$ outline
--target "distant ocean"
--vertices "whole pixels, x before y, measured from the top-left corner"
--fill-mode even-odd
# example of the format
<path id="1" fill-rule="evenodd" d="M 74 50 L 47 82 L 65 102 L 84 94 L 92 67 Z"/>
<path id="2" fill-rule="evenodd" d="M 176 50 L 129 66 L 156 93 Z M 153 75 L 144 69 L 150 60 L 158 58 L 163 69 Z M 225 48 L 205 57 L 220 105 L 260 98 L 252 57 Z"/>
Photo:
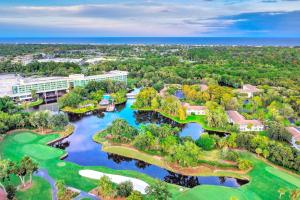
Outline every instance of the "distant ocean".
<path id="1" fill-rule="evenodd" d="M 235 45 L 242 46 L 300 46 L 300 38 L 249 38 L 227 37 L 88 37 L 84 38 L 0 38 L 0 43 L 15 44 L 140 44 L 167 45 L 218 45 L 231 46 Z"/>

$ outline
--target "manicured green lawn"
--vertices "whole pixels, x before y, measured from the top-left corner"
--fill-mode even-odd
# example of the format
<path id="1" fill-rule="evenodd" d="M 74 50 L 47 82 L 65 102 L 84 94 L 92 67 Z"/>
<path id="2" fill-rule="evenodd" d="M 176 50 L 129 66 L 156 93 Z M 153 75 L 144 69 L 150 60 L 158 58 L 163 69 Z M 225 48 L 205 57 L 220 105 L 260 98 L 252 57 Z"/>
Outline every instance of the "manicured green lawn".
<path id="1" fill-rule="evenodd" d="M 202 185 L 204 186 L 199 186 L 187 191 L 175 198 L 177 200 L 195 200 L 193 199 L 202 200 L 218 200 L 223 199 L 230 200 L 231 197 L 235 197 L 239 200 L 247 199 L 246 195 L 244 195 L 242 191 L 239 189 L 232 188 L 219 186 L 219 187 L 208 185 Z M 254 195 L 253 195 L 251 199 L 252 200 L 259 200 L 259 198 Z"/>
<path id="2" fill-rule="evenodd" d="M 16 198 L 19 200 L 51 200 L 52 198 L 51 188 L 49 183 L 45 180 L 39 177 L 33 177 L 33 184 L 31 188 L 25 191 L 18 191 L 16 195 Z"/>
<path id="3" fill-rule="evenodd" d="M 154 179 L 146 175 L 134 171 L 122 170 L 114 170 L 109 168 L 98 166 L 91 167 L 78 165 L 70 162 L 66 162 L 59 159 L 61 155 L 65 153 L 64 151 L 50 147 L 44 144 L 58 137 L 56 134 L 46 135 L 38 135 L 27 131 L 8 135 L 4 139 L 0 144 L 0 150 L 2 158 L 7 158 L 16 161 L 20 160 L 25 155 L 31 155 L 39 164 L 40 168 L 48 169 L 50 176 L 57 180 L 62 179 L 70 186 L 87 191 L 92 189 L 97 186 L 98 181 L 85 178 L 80 176 L 78 172 L 83 169 L 90 169 L 112 174 L 117 174 L 140 179 L 152 184 Z M 254 169 L 248 173 L 251 182 L 239 188 L 231 188 L 216 186 L 200 186 L 180 192 L 179 186 L 168 184 L 169 188 L 173 195 L 173 199 L 219 199 L 228 199 L 231 197 L 237 197 L 239 200 L 244 199 L 254 199 L 269 200 L 278 199 L 279 195 L 278 188 L 294 189 L 298 188 L 300 184 L 300 180 L 299 176 L 289 174 L 284 171 L 275 168 L 258 159 L 254 155 L 244 151 L 241 156 L 250 160 L 254 165 Z M 38 177 L 34 178 L 35 183 L 33 187 L 25 192 L 18 192 L 18 199 L 50 199 L 50 185 Z M 281 199 L 289 199 L 287 193 Z M 15 177 L 13 181 L 19 181 Z M 44 198 L 37 198 L 42 196 Z"/>
<path id="4" fill-rule="evenodd" d="M 37 137 L 38 136 L 34 135 L 30 132 L 25 132 L 18 134 L 13 137 L 13 141 L 14 140 L 18 143 L 28 143 L 36 139 Z"/>
<path id="5" fill-rule="evenodd" d="M 286 173 L 281 170 L 277 169 L 273 167 L 266 167 L 266 171 L 267 171 L 272 174 L 284 180 L 293 184 L 299 188 L 300 188 L 300 183 L 299 179 L 300 177 L 296 177 Z"/>
<path id="6" fill-rule="evenodd" d="M 116 174 L 140 179 L 145 181 L 150 184 L 154 183 L 154 179 L 146 175 L 134 171 L 124 170 L 115 170 L 100 166 L 81 166 L 70 162 L 66 162 L 59 159 L 65 152 L 65 151 L 47 146 L 46 143 L 59 137 L 59 134 L 39 135 L 27 131 L 25 132 L 19 132 L 17 133 L 6 135 L 4 139 L 0 144 L 0 152 L 1 158 L 9 159 L 13 161 L 19 161 L 26 155 L 32 156 L 34 160 L 39 163 L 39 167 L 48 170 L 50 176 L 56 180 L 64 180 L 67 185 L 70 186 L 87 191 L 89 191 L 98 185 L 98 181 L 82 177 L 79 175 L 79 171 L 85 169 L 90 169 L 112 174 Z M 48 198 L 36 198 L 42 193 L 34 189 L 18 193 L 20 199 L 49 199 L 46 188 L 43 193 Z M 179 194 L 178 186 L 169 184 L 169 188 L 173 195 L 175 196 Z M 45 184 L 40 186 L 42 191 L 46 187 Z M 15 178 L 15 183 L 19 185 L 19 180 Z M 23 141 L 22 138 L 26 138 Z"/>
<path id="7" fill-rule="evenodd" d="M 213 200 L 228 199 L 228 200 L 232 197 L 236 197 L 240 200 L 254 200 L 258 199 L 263 200 L 270 200 L 279 199 L 279 195 L 278 191 L 281 187 L 289 190 L 299 188 L 300 180 L 299 176 L 289 174 L 281 170 L 274 168 L 262 161 L 255 158 L 255 156 L 249 153 L 245 152 L 242 155 L 253 162 L 254 166 L 253 170 L 248 173 L 250 177 L 250 181 L 248 184 L 244 185 L 239 188 L 232 188 L 209 186 L 198 186 L 179 195 L 176 199 L 180 200 L 201 199 L 208 199 Z M 289 194 L 287 193 L 280 199 L 289 200 Z"/>

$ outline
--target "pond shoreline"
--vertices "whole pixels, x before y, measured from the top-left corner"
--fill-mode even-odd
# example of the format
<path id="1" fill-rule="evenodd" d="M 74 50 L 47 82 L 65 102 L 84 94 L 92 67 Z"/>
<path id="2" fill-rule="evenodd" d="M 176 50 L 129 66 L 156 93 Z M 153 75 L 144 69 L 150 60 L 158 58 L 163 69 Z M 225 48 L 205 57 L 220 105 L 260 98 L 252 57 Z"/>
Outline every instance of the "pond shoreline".
<path id="1" fill-rule="evenodd" d="M 194 167 L 181 167 L 176 164 L 167 162 L 164 157 L 157 155 L 152 155 L 141 151 L 135 148 L 131 145 L 125 144 L 112 144 L 104 138 L 100 138 L 103 140 L 98 140 L 94 137 L 105 130 L 101 131 L 96 133 L 93 137 L 93 141 L 97 143 L 102 145 L 102 151 L 119 155 L 134 159 L 140 160 L 150 164 L 155 165 L 170 171 L 176 173 L 186 176 L 226 176 L 245 180 L 249 181 L 249 177 L 246 175 L 249 170 L 243 171 L 237 169 L 229 166 L 225 167 L 215 166 L 204 163 L 202 163 Z M 136 153 L 131 154 L 132 150 Z M 225 160 L 224 162 L 228 164 Z"/>
<path id="2" fill-rule="evenodd" d="M 136 108 L 135 106 L 131 106 L 132 109 L 138 111 L 151 112 L 155 112 L 169 119 L 181 124 L 193 123 L 197 123 L 202 126 L 205 131 L 211 131 L 218 132 L 224 134 L 230 134 L 230 132 L 229 131 L 216 128 L 210 127 L 202 120 L 201 122 L 200 118 L 204 117 L 202 116 L 204 115 L 194 115 L 186 116 L 188 117 L 184 120 L 181 120 L 176 117 L 172 116 L 168 114 L 164 113 L 161 111 L 157 109 L 145 108 Z M 191 119 L 192 117 L 199 118 L 199 119 Z"/>

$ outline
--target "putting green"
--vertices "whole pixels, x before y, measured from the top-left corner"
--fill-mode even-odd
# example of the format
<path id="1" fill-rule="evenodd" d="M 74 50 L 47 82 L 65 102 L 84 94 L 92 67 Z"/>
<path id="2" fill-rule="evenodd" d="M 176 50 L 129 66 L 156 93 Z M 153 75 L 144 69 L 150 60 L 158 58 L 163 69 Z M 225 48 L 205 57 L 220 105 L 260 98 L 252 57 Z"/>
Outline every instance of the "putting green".
<path id="1" fill-rule="evenodd" d="M 64 154 L 64 152 L 63 151 L 59 149 L 55 149 L 51 147 L 39 144 L 27 144 L 29 145 L 24 145 L 22 148 L 22 150 L 26 156 L 27 155 L 33 157 L 37 159 L 43 160 L 47 160 L 51 159 L 58 158 Z"/>
<path id="2" fill-rule="evenodd" d="M 62 167 L 66 166 L 66 163 L 64 162 L 58 162 L 57 165 L 58 167 Z"/>
<path id="3" fill-rule="evenodd" d="M 13 140 L 19 143 L 24 143 L 22 144 L 28 143 L 36 139 L 37 137 L 38 136 L 30 132 L 22 132 L 24 133 L 16 134 L 17 135 L 13 136 Z"/>

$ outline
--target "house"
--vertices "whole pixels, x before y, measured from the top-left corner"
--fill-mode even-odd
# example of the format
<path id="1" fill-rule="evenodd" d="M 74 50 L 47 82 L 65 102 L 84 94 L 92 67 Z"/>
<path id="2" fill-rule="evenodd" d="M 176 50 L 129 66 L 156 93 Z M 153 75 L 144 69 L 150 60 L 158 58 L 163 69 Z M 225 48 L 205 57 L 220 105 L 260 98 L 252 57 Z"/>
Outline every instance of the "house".
<path id="1" fill-rule="evenodd" d="M 187 115 L 193 115 L 191 114 L 198 115 L 205 115 L 206 113 L 207 108 L 204 106 L 192 106 L 188 103 L 183 103 L 182 106 L 183 106 L 187 109 L 186 110 Z"/>
<path id="2" fill-rule="evenodd" d="M 287 127 L 286 129 L 292 136 L 295 140 L 296 141 L 300 141 L 300 130 L 296 129 L 298 128 L 292 127 Z"/>
<path id="3" fill-rule="evenodd" d="M 246 85 L 243 85 L 242 89 L 240 89 L 239 88 L 238 93 L 245 94 L 247 94 L 248 99 L 249 98 L 253 97 L 254 94 L 260 92 L 260 89 L 259 89 L 255 86 L 248 84 L 244 84 Z"/>
<path id="4" fill-rule="evenodd" d="M 229 123 L 231 123 L 238 126 L 240 131 L 263 131 L 264 129 L 264 125 L 260 122 L 262 121 L 256 120 L 248 120 L 243 117 L 245 116 L 243 116 L 239 113 L 236 111 L 230 110 L 225 112 L 227 112 L 227 114 Z"/>
<path id="5" fill-rule="evenodd" d="M 199 86 L 201 91 L 206 91 L 208 88 L 209 87 L 205 84 L 200 84 Z"/>

